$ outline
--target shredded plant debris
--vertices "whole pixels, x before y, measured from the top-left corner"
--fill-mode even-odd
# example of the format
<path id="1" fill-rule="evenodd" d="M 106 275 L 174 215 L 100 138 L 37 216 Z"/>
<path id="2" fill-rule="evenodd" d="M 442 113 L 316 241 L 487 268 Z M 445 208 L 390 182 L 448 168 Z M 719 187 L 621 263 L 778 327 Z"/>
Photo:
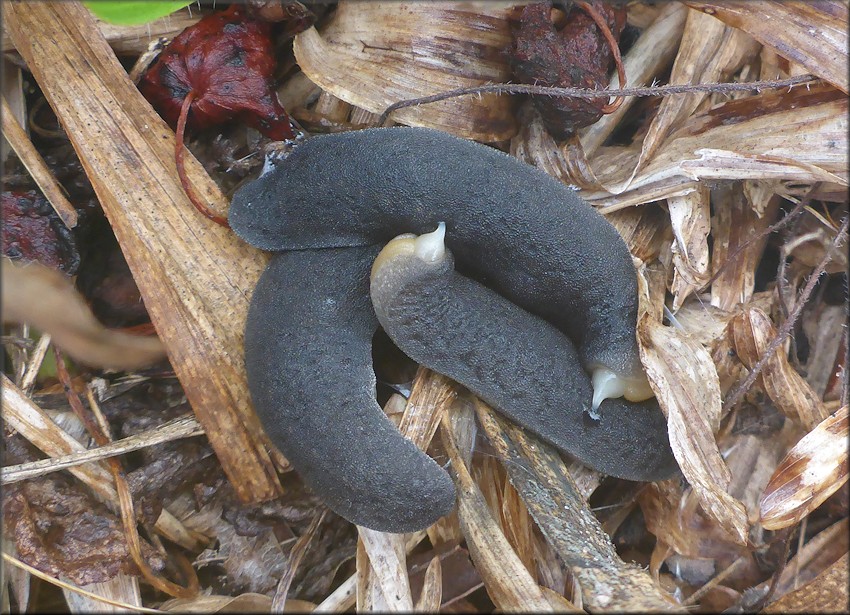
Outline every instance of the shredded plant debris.
<path id="1" fill-rule="evenodd" d="M 125 27 L 100 21 L 80 2 L 3 2 L 2 307 L 3 318 L 3 612 L 92 611 L 109 604 L 146 612 L 511 611 L 842 612 L 850 608 L 847 584 L 850 545 L 848 325 L 848 5 L 840 0 L 806 3 L 765 0 L 702 2 L 356 2 L 305 4 L 292 0 L 198 3 L 149 24 Z M 452 380 L 413 363 L 381 332 L 373 339 L 378 402 L 403 435 L 450 473 L 457 495 L 455 510 L 424 531 L 396 535 L 358 527 L 331 512 L 271 443 L 253 409 L 244 369 L 243 334 L 251 294 L 269 258 L 224 227 L 231 195 L 312 136 L 382 126 L 422 126 L 486 144 L 550 174 L 596 208 L 625 239 L 637 272 L 639 308 L 636 332 L 641 362 L 662 411 L 678 473 L 668 480 L 646 483 L 617 479 L 589 469 L 506 419 Z M 361 445 L 342 424 L 343 449 Z"/>

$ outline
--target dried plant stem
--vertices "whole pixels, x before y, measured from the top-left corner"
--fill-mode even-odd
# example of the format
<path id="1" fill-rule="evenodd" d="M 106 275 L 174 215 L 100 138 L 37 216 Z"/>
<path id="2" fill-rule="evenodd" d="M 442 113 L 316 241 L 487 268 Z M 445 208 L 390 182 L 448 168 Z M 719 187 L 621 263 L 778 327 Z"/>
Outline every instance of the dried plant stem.
<path id="1" fill-rule="evenodd" d="M 743 83 L 716 83 L 669 85 L 663 86 L 605 89 L 600 90 L 586 88 L 564 87 L 564 88 L 511 83 L 492 84 L 456 89 L 429 96 L 398 101 L 386 108 L 379 118 L 378 125 L 383 125 L 391 113 L 403 108 L 436 102 L 460 96 L 478 94 L 523 94 L 592 99 L 607 96 L 634 96 L 638 97 L 657 96 L 665 96 L 698 92 L 721 93 L 729 93 L 741 91 L 759 91 L 763 89 L 778 89 L 815 81 L 820 79 L 811 73 L 780 80 L 766 80 Z"/>
<path id="2" fill-rule="evenodd" d="M 20 387 L 23 392 L 28 395 L 31 391 L 41 367 L 52 339 L 50 334 L 44 333 L 39 339 L 32 351 L 24 373 L 21 380 Z"/>
<path id="3" fill-rule="evenodd" d="M 42 157 L 35 148 L 24 130 L 15 118 L 12 110 L 5 97 L 0 97 L 2 104 L 0 111 L 2 119 L 2 130 L 3 134 L 42 192 L 66 227 L 73 228 L 77 225 L 78 214 L 76 210 L 63 193 L 61 188 Z"/>
<path id="4" fill-rule="evenodd" d="M 716 272 L 701 287 L 706 288 L 711 285 L 736 258 L 749 246 L 767 236 L 781 229 L 795 219 L 809 203 L 810 197 L 808 196 L 796 204 L 792 210 L 780 220 L 766 228 L 737 247 L 718 268 Z"/>
<path id="5" fill-rule="evenodd" d="M 159 614 L 165 612 L 157 609 L 152 609 L 114 600 L 91 592 L 51 576 L 4 552 L 2 554 L 4 560 L 10 564 L 25 571 L 34 576 L 51 584 L 61 588 L 109 605 L 132 612 Z"/>
<path id="6" fill-rule="evenodd" d="M 829 248 L 823 258 L 809 277 L 792 312 L 779 329 L 777 334 L 768 346 L 762 356 L 744 380 L 734 388 L 724 403 L 723 410 L 724 414 L 736 406 L 755 381 L 767 363 L 793 328 L 813 291 L 816 284 L 832 257 L 832 252 L 839 247 L 845 238 L 848 228 L 848 222 L 850 218 L 844 218 L 838 231 Z"/>
<path id="7" fill-rule="evenodd" d="M 199 581 L 191 565 L 182 565 L 183 573 L 188 578 L 188 585 L 183 587 L 158 575 L 150 568 L 141 551 L 141 545 L 135 518 L 134 505 L 125 473 L 118 459 L 110 458 L 107 461 L 114 480 L 119 502 L 121 518 L 127 540 L 127 545 L 134 562 L 141 572 L 143 577 L 156 589 L 176 598 L 192 598 L 198 594 Z M 54 347 L 58 377 L 65 391 L 69 404 L 77 417 L 82 421 L 88 432 L 99 446 L 105 446 L 110 443 L 110 439 L 96 419 L 86 411 L 79 396 L 73 388 L 71 379 L 60 351 Z"/>
<path id="8" fill-rule="evenodd" d="M 193 188 L 191 183 L 186 174 L 184 163 L 184 135 L 189 111 L 192 103 L 195 99 L 196 95 L 194 90 L 189 90 L 183 101 L 176 129 L 175 152 L 175 163 L 179 178 L 188 198 L 199 212 L 209 219 L 224 227 L 229 229 L 229 224 L 226 218 L 218 215 L 209 209 L 207 205 L 202 201 Z"/>
<path id="9" fill-rule="evenodd" d="M 279 581 L 272 603 L 270 610 L 271 613 L 281 613 L 285 612 L 285 606 L 288 593 L 296 571 L 303 557 L 307 551 L 321 524 L 326 516 L 328 509 L 323 507 L 313 518 L 310 524 L 303 534 L 298 539 L 292 548 L 289 555 L 288 568 Z"/>
<path id="10" fill-rule="evenodd" d="M 166 442 L 201 435 L 205 432 L 192 415 L 187 415 L 168 422 L 148 431 L 113 442 L 107 445 L 68 455 L 3 467 L 0 471 L 0 484 L 6 485 L 41 476 L 57 471 L 110 457 L 124 454 Z"/>

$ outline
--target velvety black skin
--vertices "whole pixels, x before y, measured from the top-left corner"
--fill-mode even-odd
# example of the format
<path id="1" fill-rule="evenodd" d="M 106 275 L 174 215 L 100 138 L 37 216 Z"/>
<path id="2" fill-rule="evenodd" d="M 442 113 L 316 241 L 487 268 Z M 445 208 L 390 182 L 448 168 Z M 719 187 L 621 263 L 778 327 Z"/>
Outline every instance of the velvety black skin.
<path id="1" fill-rule="evenodd" d="M 654 481 L 670 477 L 678 469 L 667 439 L 666 421 L 655 400 L 637 404 L 609 399 L 600 405 L 600 420 L 590 418 L 591 381 L 582 369 L 573 342 L 549 323 L 523 310 L 490 289 L 454 271 L 450 258 L 439 264 L 427 264 L 410 254 L 396 256 L 374 274 L 371 286 L 372 301 L 380 324 L 397 345 L 416 361 L 463 384 L 498 411 L 592 468 L 612 476 L 639 481 Z"/>
<path id="2" fill-rule="evenodd" d="M 352 522 L 376 530 L 400 533 L 424 529 L 452 510 L 455 502 L 454 486 L 447 473 L 400 434 L 375 401 L 376 381 L 371 358 L 372 337 L 378 326 L 368 295 L 368 271 L 378 251 L 377 247 L 286 252 L 275 256 L 260 278 L 249 309 L 245 335 L 245 356 L 249 387 L 255 408 L 269 437 L 277 445 L 307 483 L 331 509 Z"/>
<path id="3" fill-rule="evenodd" d="M 564 185 L 543 172 L 497 150 L 435 130 L 405 127 L 362 130 L 309 138 L 272 172 L 242 187 L 233 197 L 228 220 L 234 231 L 247 242 L 266 251 L 383 244 L 399 234 L 431 232 L 441 220 L 447 226 L 447 244 L 455 256 L 460 272 L 479 280 L 523 308 L 551 322 L 574 339 L 585 367 L 601 364 L 620 374 L 642 373 L 635 336 L 637 302 L 636 277 L 628 249 L 616 230 L 595 210 Z"/>

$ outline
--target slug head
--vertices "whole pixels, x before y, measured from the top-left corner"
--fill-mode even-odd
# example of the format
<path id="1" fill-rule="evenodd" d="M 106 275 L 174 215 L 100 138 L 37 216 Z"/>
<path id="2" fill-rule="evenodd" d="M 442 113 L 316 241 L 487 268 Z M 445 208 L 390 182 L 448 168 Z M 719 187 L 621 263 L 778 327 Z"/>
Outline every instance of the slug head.
<path id="1" fill-rule="evenodd" d="M 409 233 L 399 235 L 386 244 L 376 258 L 372 267 L 370 279 L 373 285 L 388 268 L 398 266 L 399 263 L 413 259 L 426 265 L 440 265 L 451 259 L 451 254 L 445 246 L 445 240 L 446 227 L 444 222 L 439 222 L 437 227 L 433 232 L 420 235 Z"/>
<path id="2" fill-rule="evenodd" d="M 593 389 L 592 407 L 591 416 L 598 418 L 597 412 L 600 405 L 605 399 L 614 399 L 622 397 L 631 402 L 639 402 L 647 400 L 653 397 L 654 393 L 650 386 L 645 374 L 641 368 L 637 373 L 627 374 L 619 374 L 604 366 L 592 366 L 591 371 L 591 377 Z"/>

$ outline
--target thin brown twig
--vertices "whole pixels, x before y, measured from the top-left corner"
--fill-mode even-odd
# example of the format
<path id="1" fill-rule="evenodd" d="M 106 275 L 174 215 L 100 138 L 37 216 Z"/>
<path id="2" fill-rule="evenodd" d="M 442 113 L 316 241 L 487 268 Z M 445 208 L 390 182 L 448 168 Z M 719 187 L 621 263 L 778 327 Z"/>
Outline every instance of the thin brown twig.
<path id="1" fill-rule="evenodd" d="M 279 581 L 270 610 L 271 613 L 283 613 L 285 609 L 285 605 L 289 590 L 296 571 L 304 555 L 307 551 L 321 524 L 326 516 L 328 509 L 323 507 L 313 518 L 309 526 L 291 549 L 289 556 L 288 568 Z"/>
<path id="2" fill-rule="evenodd" d="M 226 218 L 219 215 L 209 209 L 206 203 L 203 202 L 195 192 L 185 172 L 184 159 L 184 136 L 189 109 L 196 96 L 194 90 L 190 90 L 187 94 L 183 101 L 176 129 L 175 154 L 175 162 L 179 178 L 186 194 L 197 210 L 207 218 L 220 225 L 229 228 L 229 224 Z"/>
<path id="3" fill-rule="evenodd" d="M 143 577 L 157 589 L 176 598 L 192 598 L 198 594 L 198 579 L 192 567 L 182 560 L 176 559 L 188 581 L 187 587 L 183 587 L 160 576 L 150 568 L 142 553 L 140 539 L 136 525 L 133 501 L 123 468 L 118 458 L 108 458 L 107 463 L 113 476 L 119 501 L 120 516 L 127 541 L 127 545 L 134 562 L 141 572 Z M 112 441 L 94 418 L 94 412 L 90 413 L 86 412 L 81 399 L 74 388 L 61 351 L 54 346 L 54 353 L 56 361 L 57 375 L 62 385 L 71 408 L 82 422 L 98 447 L 107 445 Z"/>
<path id="4" fill-rule="evenodd" d="M 724 414 L 736 406 L 743 396 L 747 392 L 780 345 L 789 334 L 794 326 L 813 291 L 816 284 L 825 270 L 826 266 L 832 258 L 833 251 L 838 248 L 845 238 L 848 228 L 849 217 L 845 217 L 836 235 L 824 256 L 808 279 L 793 310 L 785 320 L 759 360 L 743 381 L 735 387 L 724 403 L 723 410 Z"/>
<path id="5" fill-rule="evenodd" d="M 724 261 L 717 270 L 701 288 L 706 288 L 716 281 L 723 272 L 747 247 L 760 240 L 766 236 L 779 230 L 791 222 L 802 212 L 804 207 L 810 202 L 810 197 L 808 194 L 803 200 L 796 204 L 792 210 L 780 220 L 764 229 L 737 247 Z"/>
<path id="6" fill-rule="evenodd" d="M 741 91 L 759 91 L 763 89 L 778 89 L 820 80 L 816 75 L 806 74 L 779 80 L 767 80 L 738 83 L 677 84 L 662 86 L 602 89 L 567 87 L 553 87 L 525 84 L 500 83 L 454 89 L 429 96 L 402 100 L 387 107 L 378 120 L 378 125 L 383 125 L 391 113 L 403 108 L 436 102 L 460 96 L 491 93 L 498 94 L 523 94 L 590 99 L 615 96 L 665 96 L 698 92 L 721 93 L 729 93 Z"/>
<path id="7" fill-rule="evenodd" d="M 752 607 L 752 612 L 759 612 L 768 604 L 775 592 L 778 586 L 780 578 L 787 565 L 790 552 L 791 540 L 800 525 L 795 525 L 788 529 L 784 539 L 783 555 L 776 570 L 773 573 L 767 593 Z"/>

